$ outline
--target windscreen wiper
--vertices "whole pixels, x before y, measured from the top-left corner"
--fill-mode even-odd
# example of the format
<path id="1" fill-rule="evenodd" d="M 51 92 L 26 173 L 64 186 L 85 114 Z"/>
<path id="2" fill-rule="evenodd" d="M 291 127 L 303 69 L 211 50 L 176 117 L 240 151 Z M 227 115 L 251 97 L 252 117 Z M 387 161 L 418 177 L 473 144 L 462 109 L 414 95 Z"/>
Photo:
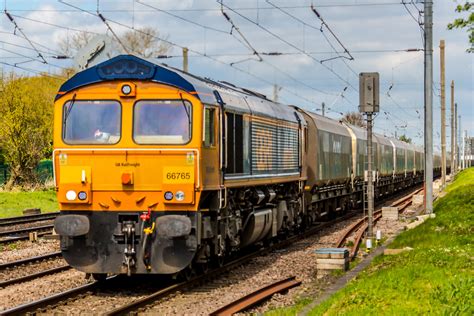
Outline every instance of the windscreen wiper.
<path id="1" fill-rule="evenodd" d="M 70 113 L 76 100 L 76 94 L 74 94 L 71 101 L 69 108 L 68 108 L 66 113 L 65 114 L 64 120 L 63 124 L 65 125 L 69 116 Z"/>
<path id="2" fill-rule="evenodd" d="M 185 110 L 186 114 L 187 115 L 189 124 L 191 124 L 191 120 L 189 110 L 186 104 L 185 105 L 185 100 L 183 98 L 181 93 L 180 92 L 180 96 L 182 104 Z"/>

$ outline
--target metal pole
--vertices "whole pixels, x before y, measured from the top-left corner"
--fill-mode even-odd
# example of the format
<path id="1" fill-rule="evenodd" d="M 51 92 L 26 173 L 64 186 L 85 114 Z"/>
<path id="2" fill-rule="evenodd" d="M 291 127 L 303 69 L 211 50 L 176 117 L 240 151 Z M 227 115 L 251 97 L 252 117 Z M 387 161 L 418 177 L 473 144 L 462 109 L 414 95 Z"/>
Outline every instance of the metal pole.
<path id="1" fill-rule="evenodd" d="M 425 70 L 424 83 L 425 89 L 424 93 L 425 109 L 425 164 L 424 168 L 425 192 L 425 202 L 426 200 L 425 211 L 427 214 L 432 213 L 433 207 L 433 150 L 433 114 L 432 110 L 433 102 L 432 98 L 433 66 L 433 39 L 432 28 L 433 24 L 432 17 L 433 12 L 432 7 L 433 3 L 432 0 L 425 0 L 424 5 L 425 19 L 424 17 L 425 34 L 424 32 L 425 40 Z"/>
<path id="2" fill-rule="evenodd" d="M 455 133 L 455 121 L 454 116 L 455 118 L 454 107 L 455 107 L 454 102 L 454 80 L 452 80 L 451 85 L 451 171 L 451 175 L 453 175 L 455 170 L 454 167 L 454 153 L 455 147 L 454 149 Z"/>
<path id="3" fill-rule="evenodd" d="M 322 116 L 325 116 L 325 104 L 326 103 L 322 102 Z"/>
<path id="4" fill-rule="evenodd" d="M 461 161 L 462 143 L 461 145 L 462 137 L 462 132 L 461 117 L 462 116 L 458 115 L 457 126 L 458 129 L 457 130 L 458 135 L 457 140 L 457 159 L 458 163 L 457 164 L 458 170 L 461 169 L 462 165 L 461 166 Z M 457 107 L 456 110 L 457 112 Z"/>
<path id="5" fill-rule="evenodd" d="M 440 56 L 441 80 L 441 146 L 442 180 L 442 187 L 444 188 L 446 184 L 446 107 L 445 84 L 445 41 L 441 39 L 440 44 Z"/>
<path id="6" fill-rule="evenodd" d="M 463 166 L 462 164 L 463 169 L 465 169 L 467 168 L 466 157 L 466 144 L 467 134 L 467 130 L 464 130 L 463 140 L 462 144 L 463 154 Z"/>
<path id="7" fill-rule="evenodd" d="M 188 72 L 188 48 L 184 47 L 183 46 L 182 52 L 183 50 L 183 70 L 184 72 Z"/>
<path id="8" fill-rule="evenodd" d="M 368 233 L 367 238 L 372 240 L 373 236 L 373 221 L 374 199 L 374 192 L 372 172 L 372 160 L 373 156 L 372 151 L 372 113 L 368 112 L 367 115 L 367 143 L 368 165 L 368 173 L 367 177 L 368 181 L 367 188 L 368 210 Z"/>
<path id="9" fill-rule="evenodd" d="M 454 140 L 454 174 L 457 173 L 458 159 L 457 157 L 458 153 L 458 148 L 457 144 L 458 140 L 458 133 L 457 135 L 458 128 L 458 124 L 457 107 L 457 103 L 455 103 L 454 112 L 454 135 L 453 133 Z"/>

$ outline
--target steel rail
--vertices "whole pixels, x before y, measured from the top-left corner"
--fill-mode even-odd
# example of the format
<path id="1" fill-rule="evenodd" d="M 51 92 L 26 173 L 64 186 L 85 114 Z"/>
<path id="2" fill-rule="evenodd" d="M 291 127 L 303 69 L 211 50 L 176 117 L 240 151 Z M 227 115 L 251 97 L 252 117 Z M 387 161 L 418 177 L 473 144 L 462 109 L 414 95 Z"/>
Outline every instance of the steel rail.
<path id="1" fill-rule="evenodd" d="M 50 212 L 52 213 L 47 213 L 31 215 L 20 216 L 16 217 L 0 218 L 0 227 L 9 226 L 13 225 L 29 223 L 45 220 L 51 220 L 56 218 L 59 214 L 59 212 Z"/>
<path id="2" fill-rule="evenodd" d="M 229 316 L 234 314 L 240 312 L 244 311 L 253 306 L 260 303 L 274 295 L 274 294 L 283 292 L 300 285 L 303 282 L 294 280 L 297 278 L 293 276 L 286 279 L 281 280 L 274 283 L 266 286 L 255 291 L 228 304 L 209 314 L 212 316 Z"/>
<path id="3" fill-rule="evenodd" d="M 27 235 L 23 236 L 15 237 L 9 237 L 0 240 L 0 244 L 5 244 L 14 242 L 19 241 L 25 240 L 29 240 L 29 236 Z M 46 236 L 47 235 L 51 235 L 52 231 L 47 231 L 45 232 L 38 232 L 38 237 Z"/>
<path id="4" fill-rule="evenodd" d="M 364 223 L 364 224 L 357 234 L 356 239 L 351 249 L 350 256 L 349 255 L 350 261 L 354 259 L 357 253 L 361 240 L 365 233 L 368 228 L 368 223 Z M 382 218 L 381 211 L 378 211 L 374 213 L 374 224 L 380 219 Z"/>
<path id="5" fill-rule="evenodd" d="M 7 286 L 24 282 L 28 281 L 45 276 L 50 275 L 68 270 L 72 268 L 68 265 L 64 265 L 57 267 L 31 274 L 21 277 L 8 280 L 0 282 L 0 288 L 6 287 Z"/>
<path id="6" fill-rule="evenodd" d="M 368 218 L 365 215 L 365 217 L 357 221 L 350 226 L 341 236 L 335 244 L 335 248 L 341 248 L 346 240 L 349 236 L 360 228 Z M 410 203 L 411 205 L 411 200 L 412 196 L 424 189 L 420 188 L 397 200 L 391 203 L 390 206 L 399 208 L 399 212 L 406 208 Z M 377 221 L 382 217 L 377 215 L 382 213 L 380 208 L 373 213 Z M 355 243 L 352 249 L 355 249 Z M 361 231 L 365 232 L 365 229 Z"/>
<path id="7" fill-rule="evenodd" d="M 47 260 L 61 256 L 61 252 L 54 252 L 52 253 L 51 253 L 39 256 L 32 257 L 15 261 L 8 262 L 6 263 L 0 264 L 0 270 L 2 270 L 16 266 L 33 263 L 34 262 L 43 260 Z"/>
<path id="8" fill-rule="evenodd" d="M 54 226 L 53 224 L 48 224 L 50 225 L 45 225 L 34 227 L 30 227 L 21 229 L 11 230 L 0 232 L 0 237 L 22 235 L 26 233 L 37 231 L 42 231 L 47 230 L 52 231 L 52 230 Z"/>
<path id="9" fill-rule="evenodd" d="M 31 302 L 20 305 L 7 310 L 0 311 L 0 315 L 20 315 L 37 311 L 48 307 L 75 296 L 91 291 L 96 290 L 101 284 L 101 282 L 97 282 L 87 284 L 59 293 L 50 296 Z M 106 280 L 109 280 L 113 277 L 110 277 Z"/>
<path id="10" fill-rule="evenodd" d="M 133 313 L 142 308 L 153 303 L 158 300 L 177 291 L 185 289 L 212 279 L 229 271 L 256 257 L 267 253 L 271 251 L 289 246 L 295 242 L 317 233 L 322 229 L 348 219 L 359 213 L 357 212 L 351 212 L 335 220 L 323 223 L 311 228 L 307 231 L 290 237 L 285 240 L 264 249 L 253 252 L 228 263 L 222 267 L 210 270 L 208 273 L 194 277 L 190 280 L 169 286 L 147 296 L 127 304 L 126 304 L 104 314 L 108 316 L 129 314 Z"/>

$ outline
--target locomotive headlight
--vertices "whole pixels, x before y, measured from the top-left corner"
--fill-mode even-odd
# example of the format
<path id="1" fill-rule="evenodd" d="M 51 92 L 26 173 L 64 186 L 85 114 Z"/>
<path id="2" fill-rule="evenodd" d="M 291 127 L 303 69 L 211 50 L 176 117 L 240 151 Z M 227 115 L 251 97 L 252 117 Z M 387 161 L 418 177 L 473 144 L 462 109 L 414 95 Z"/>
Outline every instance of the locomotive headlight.
<path id="1" fill-rule="evenodd" d="M 78 199 L 82 201 L 86 200 L 87 198 L 87 193 L 83 191 L 82 191 L 78 193 Z"/>
<path id="2" fill-rule="evenodd" d="M 165 200 L 169 201 L 173 199 L 173 193 L 169 191 L 165 192 L 164 196 Z"/>
<path id="3" fill-rule="evenodd" d="M 124 84 L 123 86 L 122 84 L 121 90 L 124 95 L 129 95 L 132 91 L 132 87 L 130 85 L 126 84 Z"/>
<path id="4" fill-rule="evenodd" d="M 75 200 L 77 195 L 75 191 L 74 190 L 70 190 L 66 192 L 66 199 L 69 201 L 73 201 Z"/>
<path id="5" fill-rule="evenodd" d="M 183 191 L 177 191 L 175 195 L 175 199 L 178 201 L 183 201 L 185 197 L 185 195 Z"/>

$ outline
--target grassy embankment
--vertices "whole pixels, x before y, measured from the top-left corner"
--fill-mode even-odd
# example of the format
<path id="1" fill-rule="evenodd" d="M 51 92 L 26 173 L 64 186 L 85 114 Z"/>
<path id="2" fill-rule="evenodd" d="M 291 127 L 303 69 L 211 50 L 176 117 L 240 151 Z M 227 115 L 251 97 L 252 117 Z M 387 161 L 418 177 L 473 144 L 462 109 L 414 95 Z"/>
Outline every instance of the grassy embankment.
<path id="1" fill-rule="evenodd" d="M 446 190 L 447 195 L 435 202 L 436 218 L 429 220 L 414 229 L 400 234 L 389 247 L 392 248 L 411 247 L 415 250 L 392 256 L 380 256 L 374 259 L 370 266 L 354 280 L 328 300 L 311 311 L 309 315 L 400 315 L 427 314 L 474 315 L 474 167 L 461 172 Z M 271 315 L 294 315 L 310 301 L 306 299 L 299 304 L 288 309 L 276 310 L 267 314 Z"/>
<path id="2" fill-rule="evenodd" d="M 24 209 L 29 208 L 40 208 L 43 213 L 57 211 L 59 207 L 56 198 L 56 192 L 52 190 L 46 191 L 20 192 L 0 192 L 0 218 L 6 217 L 21 216 Z"/>

